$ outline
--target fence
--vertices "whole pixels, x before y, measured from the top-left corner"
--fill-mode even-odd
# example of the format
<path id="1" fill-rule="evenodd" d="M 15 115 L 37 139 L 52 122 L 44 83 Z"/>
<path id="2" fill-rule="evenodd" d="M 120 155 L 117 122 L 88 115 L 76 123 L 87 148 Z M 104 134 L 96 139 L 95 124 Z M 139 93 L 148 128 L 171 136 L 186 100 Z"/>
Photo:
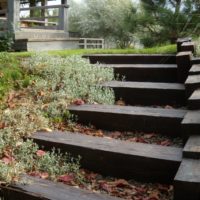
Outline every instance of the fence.
<path id="1" fill-rule="evenodd" d="M 104 39 L 98 38 L 80 38 L 80 40 L 79 44 L 80 48 L 87 49 L 103 49 L 104 47 Z"/>

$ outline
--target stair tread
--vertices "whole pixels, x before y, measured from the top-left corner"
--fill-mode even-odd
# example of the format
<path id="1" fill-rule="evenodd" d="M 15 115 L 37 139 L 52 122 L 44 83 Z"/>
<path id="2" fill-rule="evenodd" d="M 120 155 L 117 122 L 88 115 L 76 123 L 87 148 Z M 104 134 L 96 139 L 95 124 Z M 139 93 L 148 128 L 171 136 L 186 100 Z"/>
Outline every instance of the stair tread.
<path id="1" fill-rule="evenodd" d="M 168 147 L 152 144 L 134 143 L 113 139 L 105 138 L 101 138 L 92 136 L 84 135 L 79 133 L 61 132 L 48 133 L 44 132 L 39 132 L 35 134 L 34 133 L 33 138 L 41 139 L 49 141 L 53 141 L 57 143 L 61 143 L 75 146 L 79 146 L 90 149 L 97 150 L 106 151 L 110 152 L 123 154 L 128 155 L 147 157 L 160 159 L 162 160 L 181 161 L 182 153 L 182 148 L 174 147 Z"/>
<path id="2" fill-rule="evenodd" d="M 190 136 L 183 150 L 184 157 L 191 158 L 195 158 L 199 159 L 200 157 L 200 136 L 196 135 L 191 135 L 193 136 Z"/>
<path id="3" fill-rule="evenodd" d="M 188 77 L 185 83 L 186 85 L 193 84 L 200 84 L 200 75 L 192 75 L 188 76 Z"/>
<path id="4" fill-rule="evenodd" d="M 172 182 L 175 175 L 180 164 L 182 157 L 182 148 L 174 147 L 165 147 L 160 145 L 150 144 L 134 143 L 113 139 L 90 136 L 84 135 L 79 133 L 59 132 L 45 133 L 47 132 L 39 132 L 32 135 L 32 139 L 40 146 L 45 148 L 47 150 L 51 150 L 52 146 L 64 153 L 67 152 L 76 158 L 79 154 L 81 157 L 80 163 L 82 167 L 98 173 L 102 174 L 106 176 L 112 176 L 120 178 L 130 179 L 134 179 L 140 181 L 154 182 L 167 183 Z"/>
<path id="5" fill-rule="evenodd" d="M 162 83 L 146 82 L 129 82 L 115 81 L 111 81 L 103 84 L 103 86 L 113 87 L 130 88 L 134 88 L 151 89 L 155 89 L 168 90 L 166 89 L 173 90 L 185 90 L 185 88 L 183 84 L 175 83 Z"/>
<path id="6" fill-rule="evenodd" d="M 183 118 L 186 113 L 186 110 L 178 109 L 171 109 L 157 108 L 145 107 L 131 106 L 127 106 L 109 105 L 94 105 L 86 104 L 84 105 L 79 106 L 73 105 L 69 106 L 69 110 L 85 111 L 94 112 L 103 112 L 120 114 L 133 115 L 147 115 L 157 117 L 162 117 L 160 116 L 166 117 L 170 117 Z"/>
<path id="7" fill-rule="evenodd" d="M 200 90 L 198 89 L 194 91 L 190 97 L 189 100 L 200 100 Z"/>
<path id="8" fill-rule="evenodd" d="M 25 175 L 22 177 L 22 181 L 28 182 L 28 184 L 22 184 L 18 183 L 14 185 L 2 187 L 3 192 L 5 188 L 6 190 L 6 194 L 8 191 L 9 199 L 21 199 L 20 197 L 24 196 L 24 199 L 29 198 L 33 199 L 29 196 L 33 196 L 35 200 L 36 199 L 62 200 L 81 200 L 79 199 L 86 200 L 116 200 L 120 198 L 111 197 L 107 195 L 98 194 L 93 192 L 87 191 L 85 191 L 81 189 L 74 188 L 74 187 L 59 183 L 55 183 L 55 182 L 37 178 L 36 177 L 26 176 Z"/>
<path id="9" fill-rule="evenodd" d="M 194 75 L 196 74 L 200 74 L 200 64 L 194 64 L 193 66 L 192 64 L 191 70 L 190 68 L 189 74 Z"/>
<path id="10" fill-rule="evenodd" d="M 184 118 L 182 122 L 182 124 L 199 124 L 200 126 L 200 111 L 198 110 L 196 111 L 191 111 L 187 112 L 187 113 Z"/>
<path id="11" fill-rule="evenodd" d="M 176 70 L 177 66 L 176 64 L 111 64 L 107 65 L 109 64 L 103 64 L 106 66 L 111 66 L 115 68 L 141 68 L 150 69 L 154 68 L 152 69 L 156 68 L 154 69 L 159 68 L 165 68 L 163 69 L 171 68 L 175 68 Z"/>
<path id="12" fill-rule="evenodd" d="M 176 181 L 187 182 L 196 183 L 200 184 L 200 172 L 199 174 L 200 168 L 200 160 L 198 159 L 189 159 L 184 158 L 181 164 L 177 174 L 175 178 L 175 183 Z"/>

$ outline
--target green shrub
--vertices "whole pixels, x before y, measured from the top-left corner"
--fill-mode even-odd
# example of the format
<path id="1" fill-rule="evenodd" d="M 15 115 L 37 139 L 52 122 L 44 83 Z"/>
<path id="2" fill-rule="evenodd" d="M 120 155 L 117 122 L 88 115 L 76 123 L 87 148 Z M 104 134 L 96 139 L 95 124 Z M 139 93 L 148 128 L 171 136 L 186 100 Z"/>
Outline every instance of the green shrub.
<path id="1" fill-rule="evenodd" d="M 88 103 L 113 104 L 114 102 L 114 94 L 112 90 L 101 87 L 101 83 L 114 79 L 113 69 L 105 68 L 99 65 L 91 65 L 87 60 L 82 58 L 79 56 L 69 56 L 64 58 L 57 56 L 52 56 L 45 54 L 35 54 L 23 64 L 23 67 L 26 72 L 37 77 L 34 84 L 31 88 L 31 92 L 38 101 L 46 105 L 44 109 L 48 117 L 56 119 L 60 117 L 69 117 L 68 113 L 66 113 L 67 107 L 70 103 L 77 99 L 81 99 Z"/>
<path id="2" fill-rule="evenodd" d="M 0 51 L 7 51 L 11 50 L 14 42 L 13 38 L 13 34 L 10 32 L 5 32 L 4 34 L 0 36 Z"/>

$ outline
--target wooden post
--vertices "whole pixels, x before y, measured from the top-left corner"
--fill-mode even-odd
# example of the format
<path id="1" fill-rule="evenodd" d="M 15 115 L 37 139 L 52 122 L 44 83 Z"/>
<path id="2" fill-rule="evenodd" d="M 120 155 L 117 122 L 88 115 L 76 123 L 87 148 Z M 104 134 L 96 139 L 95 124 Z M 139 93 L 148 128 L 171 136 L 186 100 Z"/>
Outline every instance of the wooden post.
<path id="1" fill-rule="evenodd" d="M 177 52 L 181 52 L 181 45 L 185 42 L 191 42 L 192 39 L 190 38 L 179 38 L 177 41 Z"/>
<path id="2" fill-rule="evenodd" d="M 182 52 L 187 51 L 192 51 L 190 52 L 195 53 L 195 43 L 193 42 L 185 42 L 181 44 L 181 45 L 180 51 Z"/>
<path id="3" fill-rule="evenodd" d="M 59 9 L 59 24 L 58 29 L 61 30 L 65 30 L 63 31 L 68 32 L 68 17 L 67 10 L 69 6 L 67 4 L 67 0 L 62 0 L 61 2 L 64 6 Z"/>
<path id="4" fill-rule="evenodd" d="M 20 29 L 20 0 L 8 0 L 8 23 L 9 31 L 13 31 L 14 32 Z"/>
<path id="5" fill-rule="evenodd" d="M 178 80 L 180 83 L 184 83 L 188 76 L 189 71 L 191 67 L 192 52 L 182 52 L 178 53 L 176 57 L 176 61 L 178 69 L 177 76 L 178 74 Z"/>

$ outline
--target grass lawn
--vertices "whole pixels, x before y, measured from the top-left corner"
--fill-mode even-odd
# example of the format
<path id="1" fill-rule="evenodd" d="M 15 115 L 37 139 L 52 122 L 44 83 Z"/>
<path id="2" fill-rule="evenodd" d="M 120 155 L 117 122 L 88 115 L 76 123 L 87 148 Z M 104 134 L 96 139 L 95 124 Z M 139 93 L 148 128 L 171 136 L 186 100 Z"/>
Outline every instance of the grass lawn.
<path id="1" fill-rule="evenodd" d="M 92 54 L 175 54 L 176 52 L 176 45 L 167 45 L 165 46 L 160 46 L 151 48 L 137 49 L 86 49 L 88 50 L 83 49 L 67 50 L 49 51 L 48 53 L 52 55 L 58 55 L 63 57 L 71 55 L 75 55 Z M 32 52 L 20 52 L 18 53 L 11 53 L 14 55 L 18 57 L 29 57 L 34 53 Z"/>

